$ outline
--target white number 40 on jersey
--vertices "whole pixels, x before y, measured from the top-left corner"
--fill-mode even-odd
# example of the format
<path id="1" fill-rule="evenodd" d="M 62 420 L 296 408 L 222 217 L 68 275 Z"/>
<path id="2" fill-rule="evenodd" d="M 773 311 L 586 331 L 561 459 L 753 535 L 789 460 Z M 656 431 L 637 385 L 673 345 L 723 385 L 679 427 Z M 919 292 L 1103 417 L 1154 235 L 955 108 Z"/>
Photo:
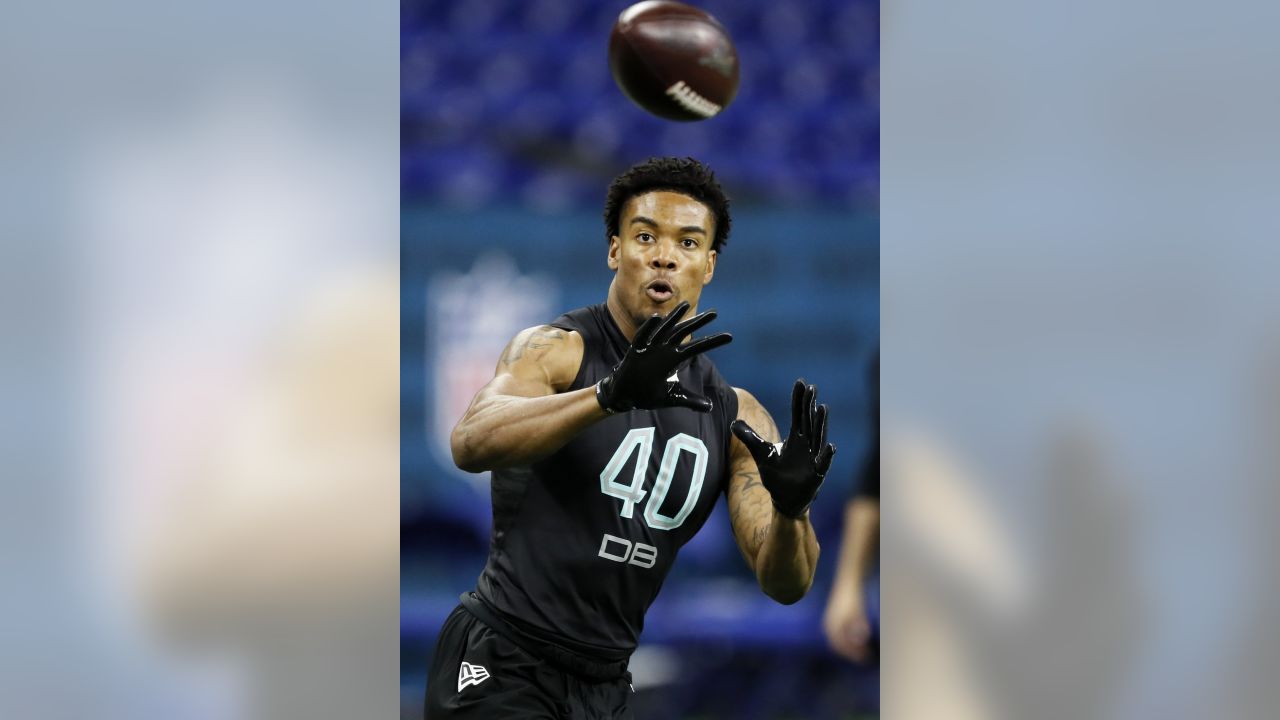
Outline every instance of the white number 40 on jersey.
<path id="1" fill-rule="evenodd" d="M 673 530 L 683 524 L 696 506 L 704 481 L 709 453 L 701 439 L 682 433 L 669 439 L 663 451 L 658 474 L 644 509 L 643 518 L 648 526 L 656 530 Z M 655 432 L 655 427 L 631 429 L 623 439 L 600 475 L 601 491 L 605 494 L 623 500 L 620 515 L 624 518 L 632 518 L 635 506 L 645 498 L 644 482 L 650 460 Z M 693 454 L 694 464 L 688 494 L 678 512 L 673 516 L 661 515 L 660 508 L 670 489 L 675 471 L 682 452 Z M 618 477 L 633 454 L 637 455 L 630 483 L 619 482 Z"/>

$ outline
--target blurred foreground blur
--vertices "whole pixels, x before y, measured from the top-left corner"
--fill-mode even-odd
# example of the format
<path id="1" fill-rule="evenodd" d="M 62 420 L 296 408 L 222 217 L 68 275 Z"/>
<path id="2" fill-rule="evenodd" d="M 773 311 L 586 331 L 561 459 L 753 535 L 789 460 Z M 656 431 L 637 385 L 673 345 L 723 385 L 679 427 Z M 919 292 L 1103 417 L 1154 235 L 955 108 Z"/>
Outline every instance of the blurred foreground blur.
<path id="1" fill-rule="evenodd" d="M 398 331 L 395 11 L 366 4 L 251 5 L 235 2 L 181 10 L 145 2 L 74 8 L 15 7 L 0 26 L 0 86 L 7 99 L 0 121 L 3 257 L 5 501 L 0 516 L 6 590 L 0 603 L 0 718 L 387 718 L 396 712 L 398 640 Z"/>
<path id="2" fill-rule="evenodd" d="M 907 0 L 885 5 L 883 89 L 882 384 L 885 459 L 883 573 L 885 714 L 905 718 L 1264 718 L 1276 716 L 1276 580 L 1276 343 L 1280 317 L 1276 201 L 1280 107 L 1271 91 L 1280 53 L 1271 31 L 1280 17 L 1273 3 L 1237 2 L 1208 8 L 1190 3 L 1080 4 L 1057 8 L 1005 2 L 945 3 Z"/>

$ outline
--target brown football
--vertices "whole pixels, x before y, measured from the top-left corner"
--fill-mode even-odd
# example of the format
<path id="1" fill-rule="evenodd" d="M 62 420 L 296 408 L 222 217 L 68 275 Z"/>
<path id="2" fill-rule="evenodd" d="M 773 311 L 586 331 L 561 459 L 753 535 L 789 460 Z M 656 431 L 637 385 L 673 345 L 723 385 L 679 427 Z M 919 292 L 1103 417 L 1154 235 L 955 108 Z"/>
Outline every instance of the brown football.
<path id="1" fill-rule="evenodd" d="M 735 97 L 739 82 L 739 68 L 737 52 L 726 29 L 706 11 L 672 0 L 645 0 L 624 10 L 614 25 L 610 38 L 609 59 L 613 78 L 629 99 L 654 115 L 671 120 L 686 121 L 705 120 L 721 112 Z"/>

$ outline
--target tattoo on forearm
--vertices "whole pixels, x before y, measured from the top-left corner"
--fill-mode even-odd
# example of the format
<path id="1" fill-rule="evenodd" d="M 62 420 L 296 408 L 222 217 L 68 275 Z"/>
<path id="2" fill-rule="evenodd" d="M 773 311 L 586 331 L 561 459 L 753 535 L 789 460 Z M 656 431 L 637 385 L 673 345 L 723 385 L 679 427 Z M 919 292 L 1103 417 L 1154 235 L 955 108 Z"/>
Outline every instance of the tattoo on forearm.
<path id="1" fill-rule="evenodd" d="M 741 548 L 749 563 L 755 568 L 760 552 L 772 530 L 773 508 L 771 498 L 763 484 L 759 470 L 754 463 L 747 464 L 744 457 L 744 462 L 734 474 L 736 489 L 731 498 L 731 520 Z M 778 428 L 767 411 L 757 403 L 749 402 L 742 409 L 742 418 L 763 437 L 772 442 L 778 442 L 780 438 Z"/>
<path id="2" fill-rule="evenodd" d="M 739 481 L 731 507 L 731 520 L 743 544 L 743 551 L 753 560 L 763 544 L 770 530 L 772 515 L 771 501 L 768 494 L 763 488 L 758 471 L 752 470 L 743 470 L 734 474 Z"/>
<path id="3" fill-rule="evenodd" d="M 758 552 L 759 549 L 763 544 L 771 528 L 771 523 L 766 523 L 766 524 L 756 527 L 753 534 L 753 548 Z"/>
<path id="4" fill-rule="evenodd" d="M 739 492 L 741 494 L 748 494 L 752 488 L 761 485 L 760 474 L 755 471 L 741 471 L 734 474 L 743 479 Z"/>

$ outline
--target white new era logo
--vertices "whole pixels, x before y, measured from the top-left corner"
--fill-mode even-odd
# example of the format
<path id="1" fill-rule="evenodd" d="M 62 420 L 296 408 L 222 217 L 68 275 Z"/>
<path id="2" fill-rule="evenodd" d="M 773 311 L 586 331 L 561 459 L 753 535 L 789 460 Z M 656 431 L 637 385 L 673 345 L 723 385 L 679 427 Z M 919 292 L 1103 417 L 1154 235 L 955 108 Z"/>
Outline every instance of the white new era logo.
<path id="1" fill-rule="evenodd" d="M 477 685 L 489 678 L 489 673 L 483 666 L 471 664 L 464 661 L 461 664 L 458 677 L 458 690 L 459 692 L 469 685 Z"/>

